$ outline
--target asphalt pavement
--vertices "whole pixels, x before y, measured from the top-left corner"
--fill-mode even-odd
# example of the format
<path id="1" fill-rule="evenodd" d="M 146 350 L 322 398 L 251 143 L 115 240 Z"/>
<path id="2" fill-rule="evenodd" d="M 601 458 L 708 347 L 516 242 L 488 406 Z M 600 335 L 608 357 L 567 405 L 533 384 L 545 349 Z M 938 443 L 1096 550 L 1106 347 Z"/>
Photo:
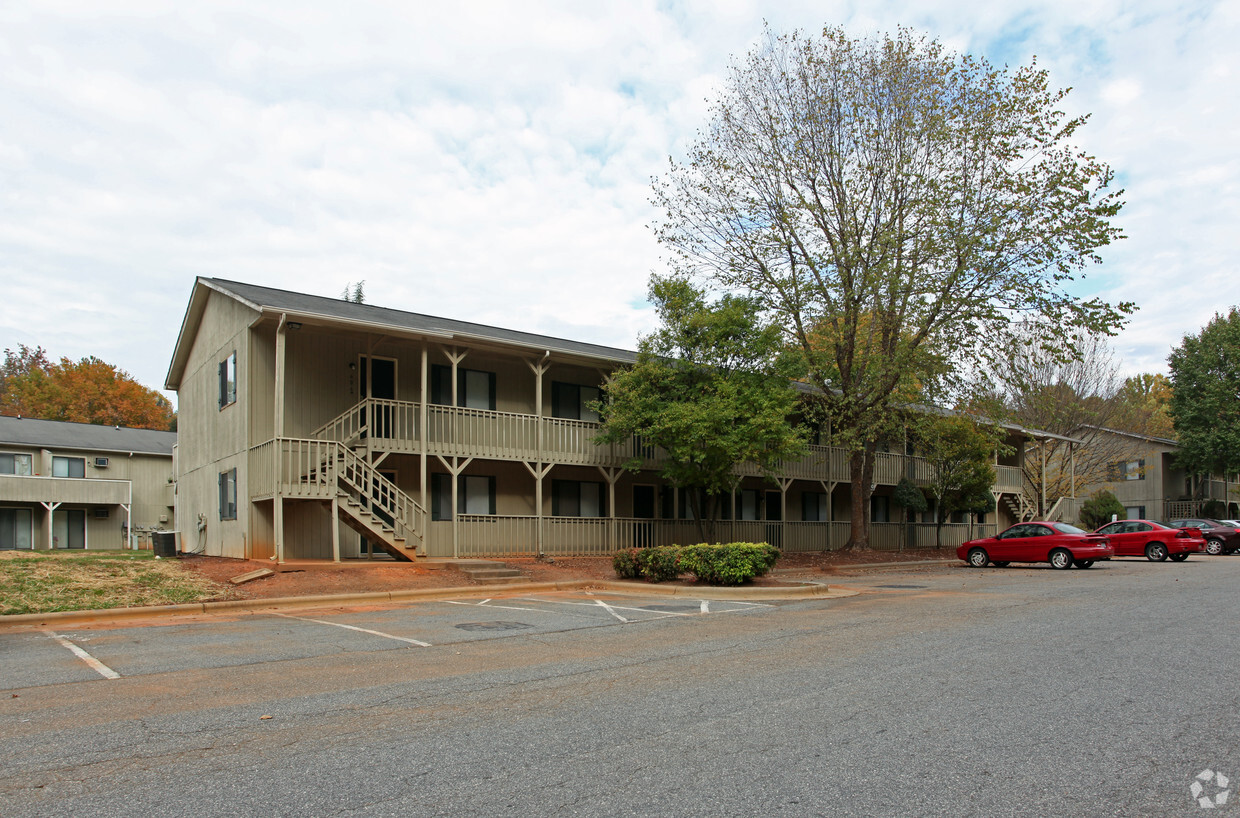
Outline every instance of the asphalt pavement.
<path id="1" fill-rule="evenodd" d="M 163 620 L 149 627 L 122 623 L 0 633 L 0 816 L 416 815 L 1198 815 L 1209 798 L 1213 815 L 1240 810 L 1231 778 L 1240 775 L 1240 729 L 1236 675 L 1240 644 L 1232 626 L 1240 557 L 1215 557 L 1178 564 L 1119 559 L 1086 571 L 1027 567 L 972 569 L 954 565 L 869 573 L 839 581 L 861 593 L 848 598 L 765 602 L 557 592 Z"/>

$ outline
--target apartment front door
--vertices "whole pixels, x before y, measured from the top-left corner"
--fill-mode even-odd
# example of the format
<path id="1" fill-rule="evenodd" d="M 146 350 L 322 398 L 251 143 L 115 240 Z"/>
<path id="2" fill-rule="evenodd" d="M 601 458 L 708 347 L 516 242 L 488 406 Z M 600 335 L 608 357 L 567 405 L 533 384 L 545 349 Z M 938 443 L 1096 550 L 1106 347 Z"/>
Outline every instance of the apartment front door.
<path id="1" fill-rule="evenodd" d="M 638 519 L 634 526 L 634 547 L 648 547 L 654 545 L 655 536 L 656 494 L 655 486 L 639 484 L 633 486 L 633 516 Z"/>
<path id="2" fill-rule="evenodd" d="M 360 383 L 360 397 L 384 400 L 395 400 L 397 392 L 396 360 L 388 358 L 372 358 L 362 355 L 359 359 Z M 392 434 L 392 406 L 372 406 L 368 424 L 373 436 L 379 438 L 390 438 Z"/>
<path id="3" fill-rule="evenodd" d="M 55 512 L 53 527 L 54 543 L 54 548 L 84 549 L 86 545 L 86 511 L 82 509 L 62 509 Z"/>

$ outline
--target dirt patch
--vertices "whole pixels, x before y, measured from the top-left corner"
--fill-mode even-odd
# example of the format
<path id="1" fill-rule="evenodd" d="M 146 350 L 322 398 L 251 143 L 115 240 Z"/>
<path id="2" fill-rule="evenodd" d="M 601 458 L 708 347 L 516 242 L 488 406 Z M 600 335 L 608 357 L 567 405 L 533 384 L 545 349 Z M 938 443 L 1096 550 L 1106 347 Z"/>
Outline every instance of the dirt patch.
<path id="1" fill-rule="evenodd" d="M 219 590 L 214 599 L 264 599 L 277 597 L 376 592 L 447 587 L 477 587 L 481 585 L 453 566 L 442 565 L 431 567 L 421 561 L 413 563 L 352 561 L 341 565 L 315 564 L 277 566 L 267 561 L 251 561 L 199 556 L 184 556 L 178 561 L 187 569 L 215 582 Z M 748 587 L 774 587 L 798 581 L 820 581 L 860 564 L 949 559 L 956 557 L 953 549 L 917 549 L 900 552 L 864 550 L 860 551 L 787 554 L 781 557 L 771 575 L 755 579 Z M 502 560 L 504 565 L 519 570 L 530 582 L 581 581 L 613 581 L 617 579 L 609 557 L 558 557 L 550 559 L 512 558 Z M 229 585 L 228 579 L 259 567 L 266 567 L 276 571 L 276 575 L 239 586 Z M 694 585 L 691 581 L 676 584 Z"/>

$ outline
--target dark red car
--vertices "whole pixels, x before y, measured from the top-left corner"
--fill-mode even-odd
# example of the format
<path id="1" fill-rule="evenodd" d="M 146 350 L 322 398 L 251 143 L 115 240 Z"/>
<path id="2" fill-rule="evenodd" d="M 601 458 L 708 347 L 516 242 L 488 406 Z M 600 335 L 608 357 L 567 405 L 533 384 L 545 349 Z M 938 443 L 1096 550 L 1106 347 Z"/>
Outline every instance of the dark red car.
<path id="1" fill-rule="evenodd" d="M 1200 531 L 1206 542 L 1206 552 L 1212 555 L 1229 554 L 1240 548 L 1240 530 L 1233 526 L 1226 525 L 1218 520 L 1207 518 L 1171 519 L 1168 524 L 1177 529 L 1195 528 Z"/>
<path id="2" fill-rule="evenodd" d="M 1192 528 L 1178 529 L 1156 521 L 1137 519 L 1115 521 L 1099 528 L 1096 533 L 1106 536 L 1115 551 L 1115 556 L 1143 556 L 1152 561 L 1164 561 L 1169 557 L 1175 561 L 1185 561 L 1191 554 L 1206 551 L 1206 541 Z"/>
<path id="3" fill-rule="evenodd" d="M 983 567 L 992 562 L 1000 568 L 1012 562 L 1049 562 L 1053 568 L 1066 569 L 1075 565 L 1079 568 L 1090 568 L 1096 560 L 1109 559 L 1115 554 L 1105 535 L 1088 532 L 1066 523 L 1037 521 L 1017 524 L 993 537 L 964 542 L 957 550 L 958 557 L 974 567 Z"/>

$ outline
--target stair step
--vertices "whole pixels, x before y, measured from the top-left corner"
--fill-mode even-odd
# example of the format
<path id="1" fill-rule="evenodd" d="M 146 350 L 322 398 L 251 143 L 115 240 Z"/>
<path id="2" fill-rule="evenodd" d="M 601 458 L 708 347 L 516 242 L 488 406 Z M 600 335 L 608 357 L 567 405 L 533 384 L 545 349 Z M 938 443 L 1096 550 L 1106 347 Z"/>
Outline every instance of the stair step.
<path id="1" fill-rule="evenodd" d="M 488 567 L 484 568 L 464 567 L 460 570 L 475 580 L 491 579 L 522 578 L 523 574 L 518 570 L 510 568 L 494 568 Z"/>

